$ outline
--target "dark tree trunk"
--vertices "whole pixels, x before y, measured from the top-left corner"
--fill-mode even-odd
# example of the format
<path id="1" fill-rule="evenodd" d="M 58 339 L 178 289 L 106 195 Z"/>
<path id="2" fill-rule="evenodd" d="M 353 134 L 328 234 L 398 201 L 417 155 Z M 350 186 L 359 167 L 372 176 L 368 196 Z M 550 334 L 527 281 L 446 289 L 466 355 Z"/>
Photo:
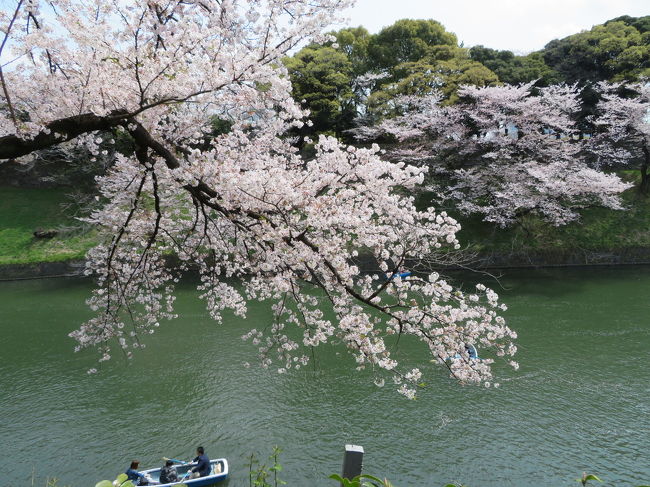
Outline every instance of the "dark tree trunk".
<path id="1" fill-rule="evenodd" d="M 639 189 L 639 192 L 644 195 L 648 194 L 648 190 L 650 189 L 650 175 L 648 174 L 648 170 L 650 166 L 650 151 L 646 143 L 644 143 L 642 148 L 644 156 L 643 161 L 640 168 L 641 177 L 641 181 Z"/>

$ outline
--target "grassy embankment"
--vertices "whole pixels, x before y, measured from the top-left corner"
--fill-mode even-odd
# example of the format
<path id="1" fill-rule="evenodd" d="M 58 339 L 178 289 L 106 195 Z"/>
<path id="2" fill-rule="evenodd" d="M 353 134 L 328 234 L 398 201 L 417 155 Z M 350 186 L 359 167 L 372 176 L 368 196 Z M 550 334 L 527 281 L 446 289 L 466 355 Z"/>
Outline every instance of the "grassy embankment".
<path id="1" fill-rule="evenodd" d="M 640 197 L 635 188 L 624 194 L 628 211 L 614 211 L 597 208 L 585 210 L 580 222 L 557 228 L 552 227 L 534 218 L 526 219 L 523 224 L 509 229 L 499 229 L 476 218 L 460 218 L 463 227 L 459 236 L 462 245 L 478 252 L 495 252 L 502 253 L 527 251 L 606 250 L 614 251 L 627 248 L 650 247 L 650 197 Z M 8 187 L 0 187 L 0 264 L 19 264 L 63 261 L 83 258 L 86 251 L 95 243 L 96 235 L 92 232 L 70 231 L 69 228 L 79 224 L 61 206 L 66 201 L 67 189 L 23 189 Z M 52 239 L 34 239 L 33 232 L 37 229 L 58 229 L 61 233 Z"/>
<path id="2" fill-rule="evenodd" d="M 67 189 L 28 189 L 0 186 L 0 264 L 25 264 L 43 262 L 57 262 L 83 258 L 86 252 L 95 242 L 94 232 L 82 232 L 79 228 L 79 224 L 74 217 L 63 209 L 62 204 L 66 202 Z M 59 230 L 59 235 L 49 239 L 38 239 L 33 236 L 33 232 L 38 229 L 48 230 L 52 229 Z"/>
<path id="3" fill-rule="evenodd" d="M 617 211 L 601 208 L 585 209 L 579 221 L 560 227 L 553 227 L 536 218 L 527 218 L 519 225 L 504 230 L 481 221 L 480 218 L 460 218 L 462 229 L 458 236 L 461 243 L 479 252 L 542 251 L 556 250 L 561 251 L 571 250 L 614 251 L 629 248 L 650 248 L 650 195 L 644 196 L 639 194 L 637 187 L 633 187 L 624 193 L 623 200 L 627 210 Z M 620 175 L 629 180 L 635 180 L 635 174 L 630 171 Z"/>

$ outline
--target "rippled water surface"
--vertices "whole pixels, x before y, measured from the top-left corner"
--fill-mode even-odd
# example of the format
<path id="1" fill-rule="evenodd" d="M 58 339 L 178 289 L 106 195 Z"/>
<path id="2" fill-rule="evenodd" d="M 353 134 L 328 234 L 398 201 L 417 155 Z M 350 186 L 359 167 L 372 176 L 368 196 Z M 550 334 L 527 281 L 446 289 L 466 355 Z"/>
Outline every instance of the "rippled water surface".
<path id="1" fill-rule="evenodd" d="M 650 482 L 650 273 L 649 267 L 550 271 L 509 271 L 501 280 L 500 296 L 510 306 L 505 317 L 519 333 L 519 371 L 499 367 L 500 390 L 458 386 L 439 369 L 428 370 L 427 387 L 415 402 L 405 400 L 390 388 L 376 389 L 368 372 L 350 373 L 352 361 L 337 347 L 321 351 L 317 357 L 318 368 L 280 374 L 241 364 L 255 361 L 255 350 L 239 338 L 250 326 L 260 327 L 269 321 L 269 306 L 254 304 L 246 321 L 228 316 L 220 326 L 209 320 L 189 282 L 182 287 L 177 305 L 182 316 L 146 340 L 148 347 L 129 362 L 118 358 L 105 366 L 97 377 L 84 374 L 97 358 L 93 353 L 72 353 L 73 341 L 65 336 L 90 314 L 83 304 L 92 283 L 83 279 L 0 282 L 0 449 L 2 485 L 31 487 L 33 471 L 39 487 L 46 475 L 61 477 L 62 485 L 85 487 L 123 471 L 133 457 L 148 465 L 159 466 L 162 456 L 187 458 L 200 443 L 211 457 L 227 456 L 233 474 L 228 486 L 247 486 L 246 459 L 252 452 L 267 455 L 275 443 L 283 448 L 284 477 L 291 486 L 336 485 L 325 477 L 340 470 L 344 443 L 362 444 L 366 451 L 364 471 L 389 476 L 397 486 L 440 486 L 450 481 L 461 481 L 471 486 L 570 486 L 583 470 L 598 474 L 611 485 L 638 485 Z M 401 353 L 418 355 L 408 342 L 401 344 Z M 478 278 L 462 275 L 466 283 Z"/>

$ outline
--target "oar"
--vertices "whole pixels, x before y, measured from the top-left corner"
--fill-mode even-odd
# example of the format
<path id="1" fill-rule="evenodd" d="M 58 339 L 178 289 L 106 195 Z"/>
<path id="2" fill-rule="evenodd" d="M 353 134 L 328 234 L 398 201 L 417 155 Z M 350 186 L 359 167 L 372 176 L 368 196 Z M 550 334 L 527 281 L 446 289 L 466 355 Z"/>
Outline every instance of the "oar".
<path id="1" fill-rule="evenodd" d="M 192 474 L 191 470 L 188 470 L 184 476 L 180 478 L 179 479 L 179 483 L 181 483 L 190 476 L 191 472 Z"/>
<path id="2" fill-rule="evenodd" d="M 168 461 L 168 460 L 171 461 L 182 464 L 187 464 L 188 462 L 176 459 L 164 457 L 162 457 L 163 460 Z"/>

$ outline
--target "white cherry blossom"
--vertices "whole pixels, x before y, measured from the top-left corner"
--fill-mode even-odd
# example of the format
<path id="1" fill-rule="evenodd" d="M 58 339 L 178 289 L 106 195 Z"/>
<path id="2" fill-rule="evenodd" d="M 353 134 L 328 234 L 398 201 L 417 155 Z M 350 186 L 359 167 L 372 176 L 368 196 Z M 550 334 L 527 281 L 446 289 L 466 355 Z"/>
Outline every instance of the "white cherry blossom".
<path id="1" fill-rule="evenodd" d="M 362 127 L 355 132 L 361 139 L 371 139 L 383 134 L 390 134 L 400 143 L 391 152 L 391 158 L 431 168 L 434 185 L 430 188 L 442 198 L 451 198 L 462 212 L 481 214 L 485 220 L 503 227 L 514 223 L 525 214 L 535 213 L 553 225 L 562 225 L 579 218 L 578 210 L 592 206 L 621 209 L 620 193 L 629 188 L 630 184 L 622 182 L 617 175 L 602 171 L 598 165 L 591 164 L 585 144 L 577 139 L 578 131 L 574 121 L 579 105 L 577 87 L 560 85 L 537 89 L 531 83 L 518 86 L 462 87 L 459 91 L 460 102 L 451 106 L 442 105 L 442 96 L 406 97 L 400 100 L 405 114 L 374 127 Z"/>

